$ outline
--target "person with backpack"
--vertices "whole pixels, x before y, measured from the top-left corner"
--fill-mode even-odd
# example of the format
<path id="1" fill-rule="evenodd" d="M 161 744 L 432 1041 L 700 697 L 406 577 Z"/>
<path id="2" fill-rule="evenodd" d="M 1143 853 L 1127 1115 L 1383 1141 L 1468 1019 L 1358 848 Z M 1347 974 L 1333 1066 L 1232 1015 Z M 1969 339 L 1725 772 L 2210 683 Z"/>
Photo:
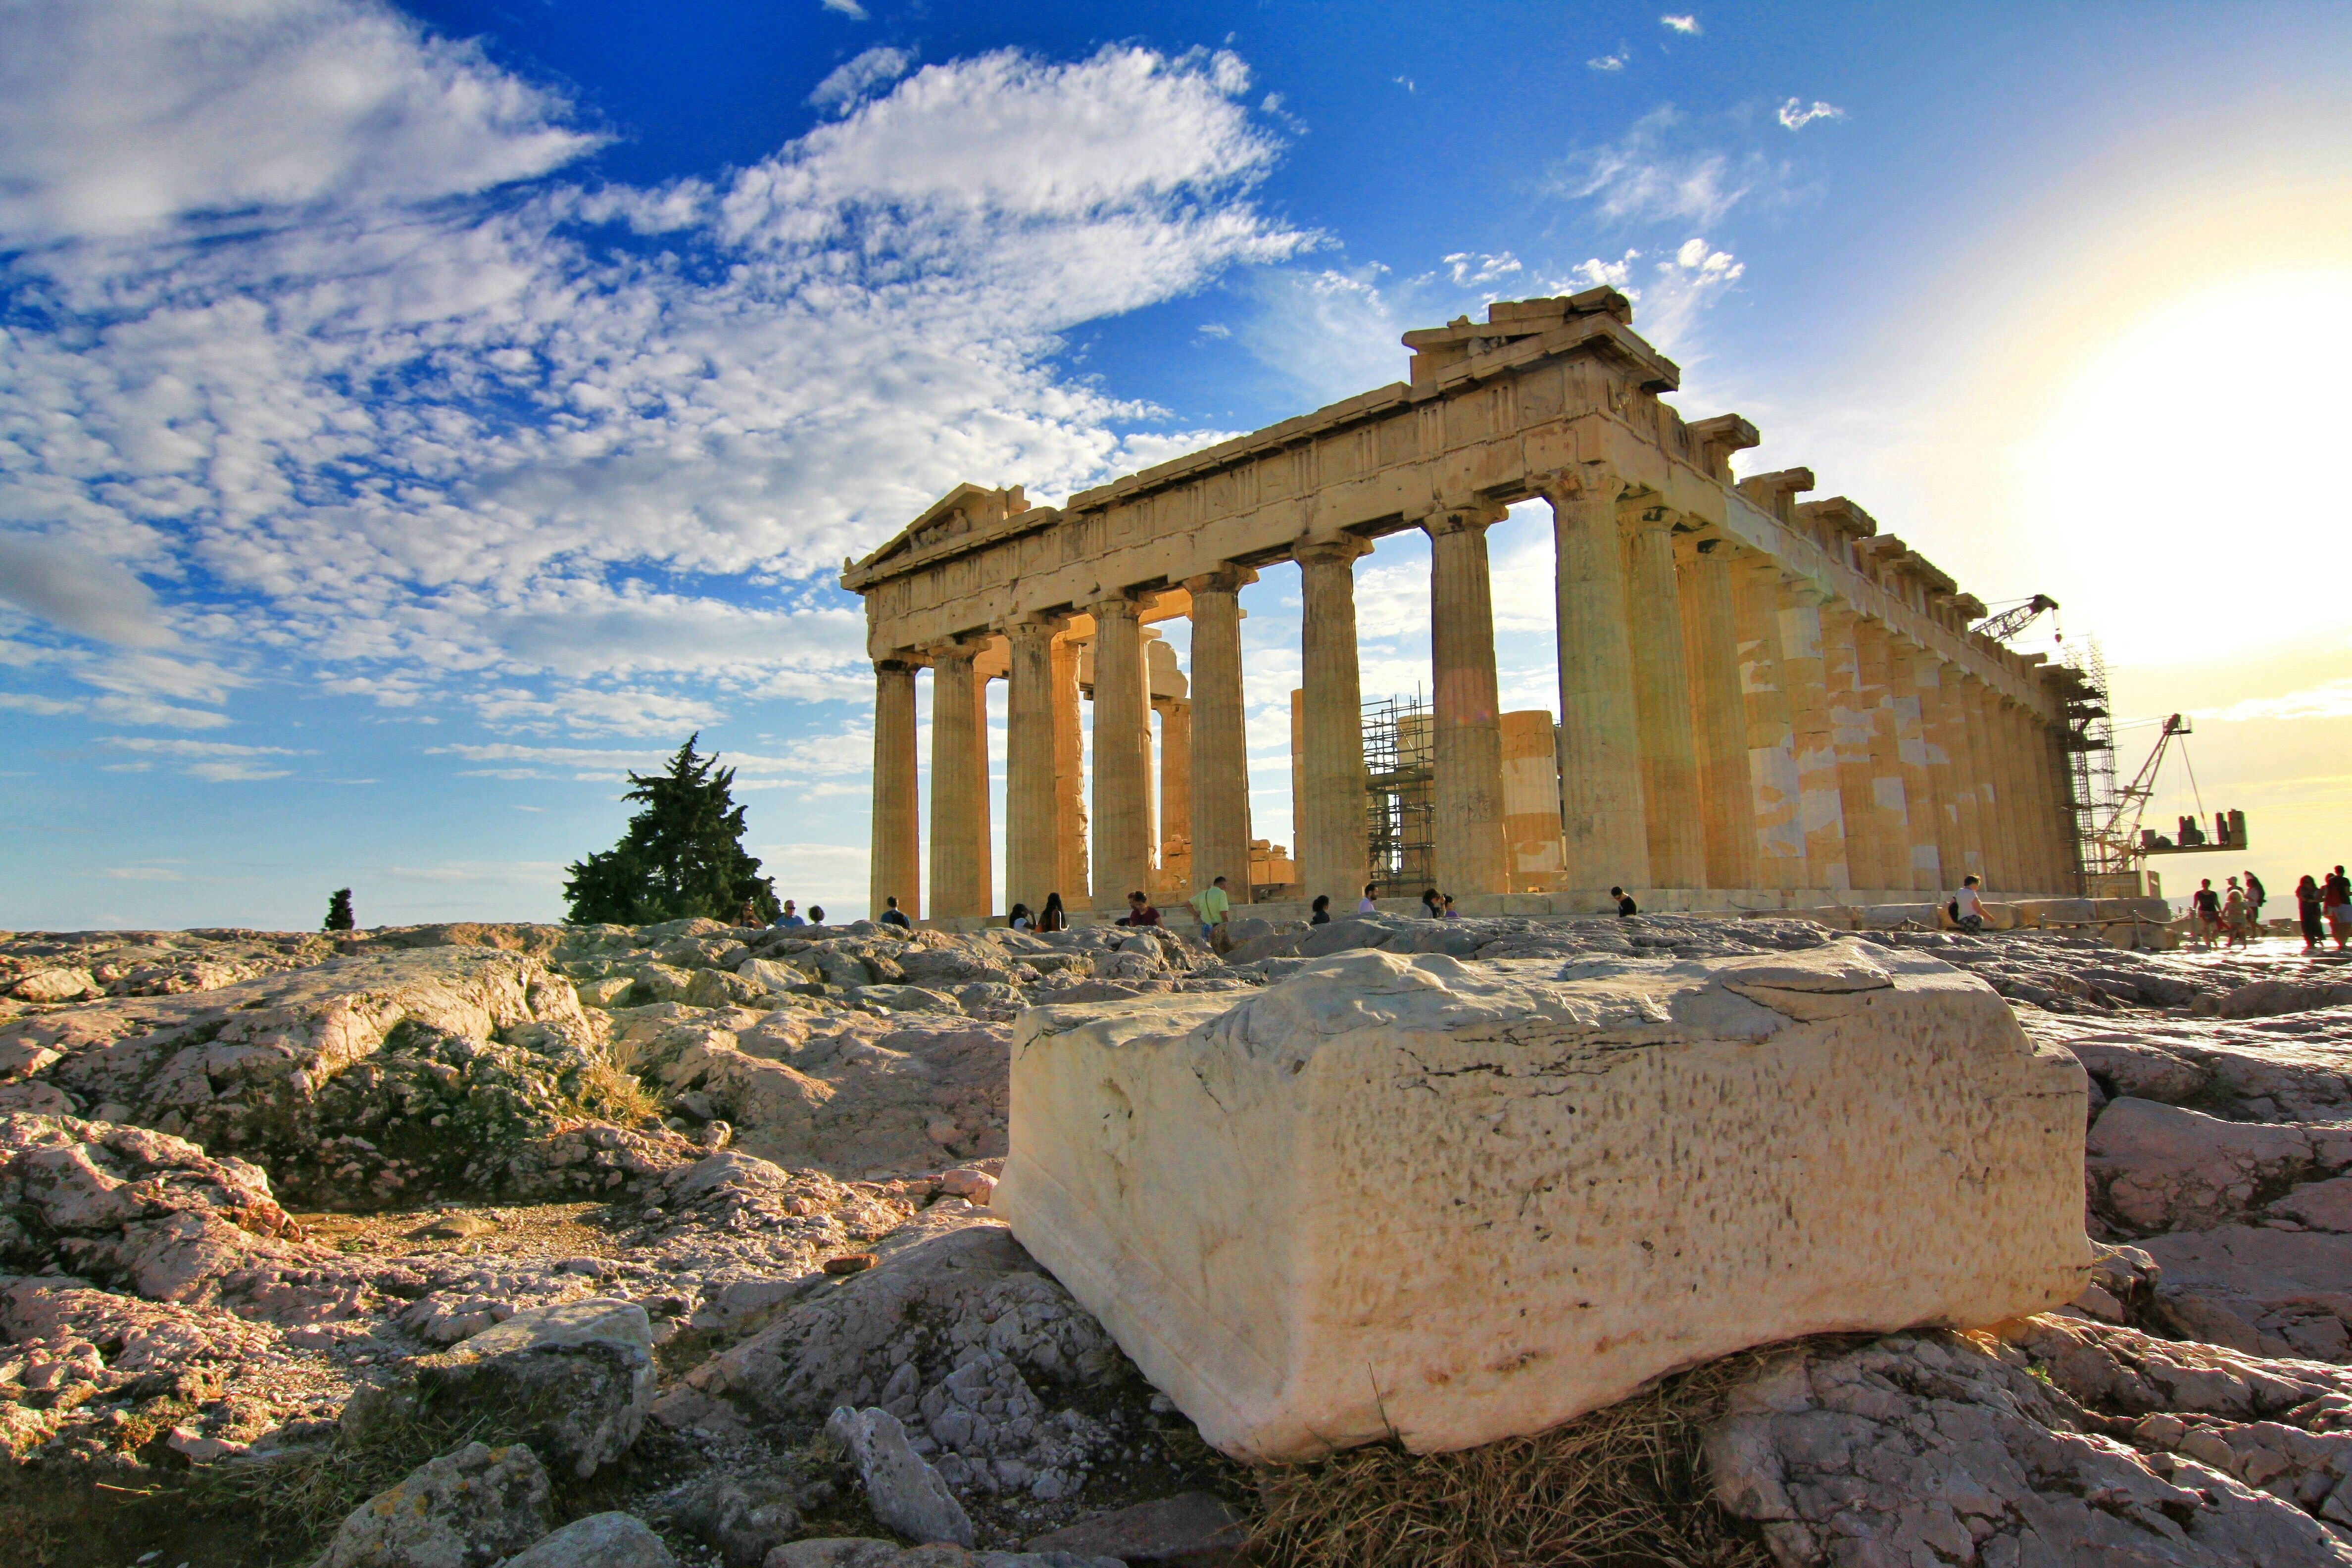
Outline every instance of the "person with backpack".
<path id="1" fill-rule="evenodd" d="M 2338 952 L 2346 952 L 2348 940 L 2352 940 L 2352 878 L 2347 878 L 2345 866 L 2338 864 L 2323 885 L 2323 906 Z"/>
<path id="2" fill-rule="evenodd" d="M 886 909 L 877 917 L 879 923 L 907 930 L 911 930 L 911 922 L 899 908 L 898 898 L 894 895 L 886 897 Z"/>
<path id="3" fill-rule="evenodd" d="M 1984 922 L 1984 911 L 1980 895 L 1981 879 L 1973 873 L 1965 876 L 1961 886 L 1951 901 L 1948 904 L 1947 912 L 1961 931 L 1972 935 L 1981 934 Z"/>

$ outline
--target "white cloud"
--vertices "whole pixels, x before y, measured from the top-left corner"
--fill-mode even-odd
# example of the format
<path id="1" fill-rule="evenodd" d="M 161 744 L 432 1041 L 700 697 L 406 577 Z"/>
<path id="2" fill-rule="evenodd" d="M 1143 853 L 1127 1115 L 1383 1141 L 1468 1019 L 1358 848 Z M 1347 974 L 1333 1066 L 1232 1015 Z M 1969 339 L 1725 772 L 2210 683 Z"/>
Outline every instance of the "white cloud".
<path id="1" fill-rule="evenodd" d="M 0 532 L 0 596 L 67 632 L 113 644 L 144 647 L 163 646 L 174 640 L 145 584 L 121 564 L 66 538 L 52 535 Z"/>
<path id="2" fill-rule="evenodd" d="M 1695 15 L 1662 15 L 1659 19 L 1661 25 L 1676 33 L 1686 36 L 1696 36 L 1703 30 Z"/>
<path id="3" fill-rule="evenodd" d="M 183 774 L 205 782 L 256 782 L 289 777 L 291 770 L 266 760 L 311 754 L 280 747 L 142 737 L 101 736 L 97 745 L 140 754 L 144 758 L 164 757 L 180 763 Z M 145 771 L 147 762 L 118 766 L 109 771 Z"/>
<path id="4" fill-rule="evenodd" d="M 304 754 L 283 747 L 257 746 L 227 742 L 138 737 L 102 736 L 96 743 L 113 749 L 178 758 L 249 758 L 266 756 L 289 756 Z"/>
<path id="5" fill-rule="evenodd" d="M 1780 123 L 1791 132 L 1799 131 L 1815 120 L 1845 120 L 1846 114 L 1843 109 L 1817 100 L 1807 105 L 1801 99 L 1791 97 L 1781 105 L 1776 115 Z"/>
<path id="6" fill-rule="evenodd" d="M 101 874 L 110 879 L 170 882 L 182 880 L 181 873 L 165 868 L 140 866 L 106 868 Z"/>
<path id="7" fill-rule="evenodd" d="M 2352 717 L 2352 678 L 2342 678 L 2278 697 L 2244 700 L 2224 708 L 2197 710 L 2190 715 L 2195 720 L 2218 721 L 2288 721 Z"/>
<path id="8" fill-rule="evenodd" d="M 821 0 L 823 8 L 859 21 L 867 19 L 868 14 L 858 0 Z"/>
<path id="9" fill-rule="evenodd" d="M 225 715 L 212 711 L 179 707 L 150 699 L 113 695 L 98 697 L 48 698 L 32 694 L 0 692 L 0 710 L 26 712 L 46 717 L 78 716 L 115 722 L 188 729 L 223 728 L 230 721 Z"/>
<path id="10" fill-rule="evenodd" d="M 1631 50 L 1622 47 L 1617 52 L 1590 58 L 1586 62 L 1589 69 L 1603 72 L 1618 72 L 1622 70 L 1631 60 Z"/>
<path id="11" fill-rule="evenodd" d="M 353 207 L 466 194 L 546 173 L 595 144 L 595 135 L 562 124 L 563 101 L 493 67 L 475 46 L 434 37 L 389 5 L 320 0 L 74 0 L 8 5 L 9 47 L 0 54 L 0 241 L 19 246 L 79 237 L 129 235 L 185 215 L 329 204 Z"/>
<path id="12" fill-rule="evenodd" d="M 1448 255 L 1443 258 L 1453 280 L 1457 286 L 1469 287 L 1496 281 L 1522 270 L 1522 264 L 1507 251 L 1498 256 L 1456 253 Z"/>
<path id="13" fill-rule="evenodd" d="M 844 109 L 862 100 L 879 86 L 902 77 L 913 63 L 908 52 L 893 47 L 877 47 L 858 54 L 829 73 L 809 95 L 807 101 L 816 107 Z"/>
<path id="14" fill-rule="evenodd" d="M 0 158 L 0 224 L 46 242 L 0 276 L 0 297 L 38 297 L 44 323 L 0 336 L 0 524 L 43 552 L 44 576 L 9 572 L 10 592 L 64 637 L 140 637 L 139 594 L 160 592 L 173 652 L 91 654 L 15 640 L 109 695 L 224 701 L 252 668 L 312 666 L 326 689 L 415 709 L 474 692 L 526 690 L 550 722 L 617 733 L 718 710 L 708 683 L 745 695 L 836 697 L 865 691 L 861 618 L 852 601 L 814 586 L 961 479 L 1025 482 L 1043 500 L 1202 437 L 1118 429 L 1150 412 L 1059 374 L 1057 331 L 1189 292 L 1232 266 L 1285 258 L 1307 242 L 1250 205 L 1276 144 L 1250 117 L 1248 69 L 1234 55 L 1116 48 L 1063 64 L 1004 51 L 914 71 L 719 187 L 491 189 L 552 168 L 594 142 L 553 98 L 373 5 L 286 0 L 27 7 L 61 63 L 49 80 L 19 70 Z M 110 590 L 79 597 L 60 550 L 114 563 Z M 152 89 L 172 135 L 153 135 L 141 96 Z M 233 229 L 203 216 L 236 205 L 254 210 Z"/>
<path id="15" fill-rule="evenodd" d="M 1575 150 L 1564 160 L 1552 183 L 1553 190 L 1572 199 L 1591 201 L 1603 218 L 1618 222 L 1680 220 L 1712 225 L 1753 193 L 1779 194 L 1787 180 L 1787 170 L 1753 151 L 1738 152 L 1701 142 L 1685 118 L 1668 105 L 1644 115 L 1618 141 L 1600 148 Z"/>

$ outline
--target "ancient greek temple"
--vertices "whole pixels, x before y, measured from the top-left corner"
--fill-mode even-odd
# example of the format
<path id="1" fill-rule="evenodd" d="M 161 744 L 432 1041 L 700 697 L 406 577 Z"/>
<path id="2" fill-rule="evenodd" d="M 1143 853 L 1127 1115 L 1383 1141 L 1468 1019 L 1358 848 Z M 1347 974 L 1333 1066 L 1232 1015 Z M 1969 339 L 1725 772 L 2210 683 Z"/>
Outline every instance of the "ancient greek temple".
<path id="1" fill-rule="evenodd" d="M 1628 300 L 1607 289 L 1490 306 L 1487 319 L 1406 333 L 1411 378 L 1041 507 L 1010 489 L 960 485 L 842 577 L 865 601 L 876 673 L 872 897 L 942 921 L 989 915 L 992 893 L 987 687 L 1006 682 L 1005 900 L 1114 910 L 1136 889 L 1170 898 L 1223 875 L 1237 903 L 1254 885 L 1239 594 L 1270 563 L 1297 562 L 1303 587 L 1295 870 L 1257 850 L 1262 894 L 1352 904 L 1367 875 L 1368 813 L 1352 567 L 1385 536 L 1417 528 L 1429 537 L 1434 879 L 1465 913 L 1590 911 L 1616 885 L 1654 908 L 1781 908 L 1922 900 L 1972 872 L 2011 896 L 2074 894 L 2079 868 L 2066 722 L 2080 678 L 1968 629 L 1986 606 L 1845 498 L 1806 500 L 1815 477 L 1801 468 L 1734 480 L 1730 458 L 1759 438 L 1737 414 L 1688 422 L 1664 402 L 1679 371 L 1632 330 Z M 1486 532 L 1514 503 L 1540 499 L 1551 509 L 1556 552 L 1559 711 L 1549 745 L 1513 744 L 1508 803 Z M 933 681 L 929 908 L 920 902 L 917 679 Z M 1178 616 L 1191 618 L 1189 670 L 1153 627 Z M 1531 845 L 1526 806 L 1530 761 L 1545 806 Z M 1091 758 L 1079 703 L 1092 696 Z"/>

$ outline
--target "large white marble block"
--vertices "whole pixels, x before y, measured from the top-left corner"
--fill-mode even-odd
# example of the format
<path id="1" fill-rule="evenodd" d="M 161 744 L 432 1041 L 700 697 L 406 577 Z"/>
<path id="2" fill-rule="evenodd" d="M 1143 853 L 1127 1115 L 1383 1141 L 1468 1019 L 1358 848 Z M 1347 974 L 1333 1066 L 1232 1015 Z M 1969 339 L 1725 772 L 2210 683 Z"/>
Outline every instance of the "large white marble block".
<path id="1" fill-rule="evenodd" d="M 1220 1449 L 1249 1459 L 1290 1460 L 1395 1435 L 1414 1451 L 1445 1451 L 1539 1430 L 1624 1396 L 1650 1378 L 1747 1347 L 1819 1331 L 1984 1325 L 2064 1302 L 2079 1293 L 2091 1258 L 2083 1224 L 2085 1075 L 2063 1050 L 2035 1047 L 1989 987 L 1930 958 L 1850 942 L 1763 958 L 1475 962 L 1364 951 L 1330 957 L 1245 998 L 1184 995 L 1033 1010 L 1013 1046 L 1010 1157 L 994 1202 L 1016 1233 Z"/>

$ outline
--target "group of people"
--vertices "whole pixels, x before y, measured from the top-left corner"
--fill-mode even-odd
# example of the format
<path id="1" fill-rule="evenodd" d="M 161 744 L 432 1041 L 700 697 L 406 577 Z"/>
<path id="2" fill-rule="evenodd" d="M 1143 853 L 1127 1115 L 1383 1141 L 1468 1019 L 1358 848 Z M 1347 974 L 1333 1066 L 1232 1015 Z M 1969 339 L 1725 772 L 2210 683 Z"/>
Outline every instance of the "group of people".
<path id="1" fill-rule="evenodd" d="M 2215 890 L 2210 879 L 2201 879 L 2200 889 L 2191 897 L 2192 935 L 2200 945 L 2210 950 L 2217 942 L 2229 946 L 2244 946 L 2261 934 L 2261 909 L 2267 894 L 2259 879 L 2250 870 L 2243 874 L 2243 886 L 2239 876 L 2226 878 L 2226 890 Z"/>
<path id="2" fill-rule="evenodd" d="M 2299 921 L 2306 952 L 2321 951 L 2324 936 L 2332 936 L 2337 952 L 2347 951 L 2347 942 L 2352 942 L 2352 878 L 2347 878 L 2346 868 L 2339 863 L 2323 880 L 2305 874 L 2296 888 Z"/>

